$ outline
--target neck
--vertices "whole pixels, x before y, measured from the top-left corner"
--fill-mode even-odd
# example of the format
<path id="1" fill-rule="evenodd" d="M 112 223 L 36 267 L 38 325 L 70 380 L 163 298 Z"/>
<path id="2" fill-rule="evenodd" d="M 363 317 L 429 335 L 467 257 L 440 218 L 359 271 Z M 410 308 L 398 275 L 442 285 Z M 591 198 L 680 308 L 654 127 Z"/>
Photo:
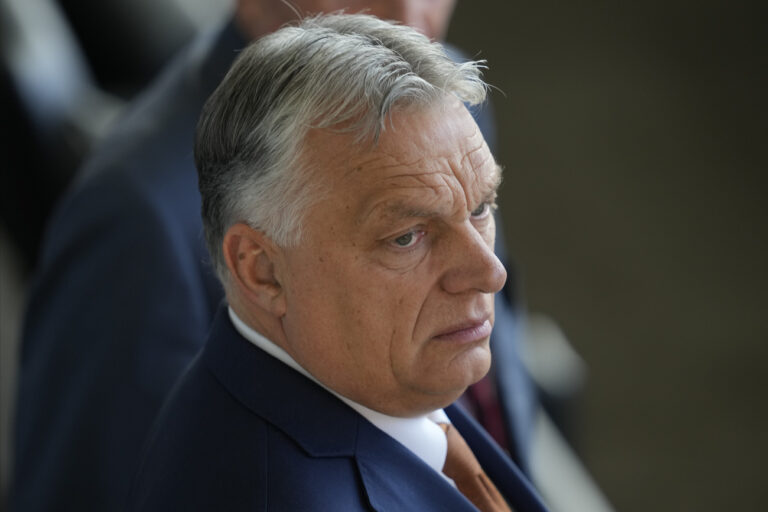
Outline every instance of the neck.
<path id="1" fill-rule="evenodd" d="M 279 347 L 287 352 L 285 335 L 282 328 L 282 325 L 279 319 L 257 308 L 247 307 L 240 301 L 228 294 L 227 301 L 232 309 L 239 319 L 249 327 L 263 336 Z"/>

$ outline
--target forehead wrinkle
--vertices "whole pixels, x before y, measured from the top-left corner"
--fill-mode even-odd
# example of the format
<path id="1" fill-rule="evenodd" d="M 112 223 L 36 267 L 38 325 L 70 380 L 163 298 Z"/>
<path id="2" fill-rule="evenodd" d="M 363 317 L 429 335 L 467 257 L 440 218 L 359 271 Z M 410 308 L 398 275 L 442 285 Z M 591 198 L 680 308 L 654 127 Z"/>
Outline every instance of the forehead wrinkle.
<path id="1" fill-rule="evenodd" d="M 443 179 L 428 184 L 411 174 L 402 175 L 398 178 L 419 182 L 414 184 L 399 184 L 395 186 L 388 186 L 382 194 L 380 189 L 372 193 L 363 201 L 366 207 L 358 221 L 360 223 L 365 223 L 372 214 L 377 213 L 381 216 L 398 219 L 411 218 L 433 218 L 446 214 L 446 208 L 441 206 L 453 201 L 446 200 L 445 193 L 455 197 L 457 194 L 447 182 L 446 173 L 432 172 L 423 175 L 436 175 Z M 392 191 L 405 191 L 404 193 L 398 194 Z M 428 191 L 431 197 L 424 196 Z M 435 202 L 439 202 L 436 206 L 432 206 Z M 407 193 L 412 190 L 417 193 Z"/>
<path id="2" fill-rule="evenodd" d="M 410 168 L 419 168 L 424 159 L 422 158 L 417 158 L 411 161 L 402 161 L 395 156 L 385 151 L 378 151 L 374 150 L 369 153 L 363 153 L 359 154 L 360 159 L 364 156 L 369 156 L 369 158 L 358 160 L 349 170 L 344 173 L 343 177 L 346 177 L 355 172 L 367 169 L 374 171 L 379 171 L 401 167 Z M 391 161 L 386 163 L 378 163 L 381 161 Z M 390 177 L 396 177 L 400 175 L 393 175 Z"/>
<path id="3" fill-rule="evenodd" d="M 462 157 L 459 170 L 467 169 L 466 173 L 458 172 L 457 175 L 463 188 L 468 209 L 472 209 L 473 202 L 471 198 L 471 193 L 476 190 L 477 194 L 476 200 L 485 201 L 494 196 L 501 182 L 501 167 L 494 161 L 492 156 L 481 140 L 480 145 L 469 151 Z M 490 159 L 493 165 L 488 170 L 488 163 Z M 463 174 L 464 178 L 460 178 Z"/>
<path id="4" fill-rule="evenodd" d="M 461 160 L 461 164 L 464 165 L 465 161 L 469 160 L 469 166 L 474 169 L 483 166 L 488 160 L 493 158 L 489 151 L 482 151 L 488 147 L 485 144 L 483 139 L 480 139 L 475 147 L 468 150 L 463 156 Z"/>
<path id="5" fill-rule="evenodd" d="M 378 180 L 380 182 L 397 181 L 401 180 L 406 181 L 417 181 L 422 186 L 431 187 L 436 186 L 445 185 L 445 178 L 450 176 L 450 173 L 448 173 L 443 170 L 426 170 L 422 172 L 404 172 L 400 174 L 395 174 L 383 177 Z M 430 179 L 434 176 L 434 180 Z"/>
<path id="6" fill-rule="evenodd" d="M 347 178 L 352 174 L 373 167 L 377 169 L 387 169 L 397 167 L 401 164 L 395 163 L 378 163 L 379 161 L 388 159 L 388 155 L 376 155 L 368 159 L 356 162 L 347 170 L 343 173 L 342 178 Z"/>

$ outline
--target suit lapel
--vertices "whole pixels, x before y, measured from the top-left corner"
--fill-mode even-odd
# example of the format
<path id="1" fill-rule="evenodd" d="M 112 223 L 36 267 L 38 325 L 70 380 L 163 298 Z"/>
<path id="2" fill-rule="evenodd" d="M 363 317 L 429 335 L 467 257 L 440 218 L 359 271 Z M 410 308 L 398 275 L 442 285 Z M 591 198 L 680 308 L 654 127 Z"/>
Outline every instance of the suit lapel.
<path id="1" fill-rule="evenodd" d="M 369 501 L 373 509 L 379 512 L 398 512 L 406 510 L 464 512 L 477 512 L 476 508 L 456 489 L 447 480 L 398 442 L 365 420 L 361 418 L 355 457 Z"/>

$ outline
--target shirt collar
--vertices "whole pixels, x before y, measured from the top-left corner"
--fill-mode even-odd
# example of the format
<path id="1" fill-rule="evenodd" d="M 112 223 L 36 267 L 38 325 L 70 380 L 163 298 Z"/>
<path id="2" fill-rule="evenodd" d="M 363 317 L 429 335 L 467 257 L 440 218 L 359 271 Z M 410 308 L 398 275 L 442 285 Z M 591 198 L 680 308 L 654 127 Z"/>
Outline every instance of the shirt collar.
<path id="1" fill-rule="evenodd" d="M 229 306 L 228 312 L 235 329 L 245 338 L 254 345 L 315 382 L 328 391 L 336 396 L 378 428 L 402 444 L 441 475 L 447 452 L 447 440 L 443 431 L 436 423 L 451 423 L 443 409 L 436 410 L 426 415 L 412 418 L 393 417 L 368 408 L 337 393 L 320 382 L 290 356 L 287 352 L 243 322 Z"/>

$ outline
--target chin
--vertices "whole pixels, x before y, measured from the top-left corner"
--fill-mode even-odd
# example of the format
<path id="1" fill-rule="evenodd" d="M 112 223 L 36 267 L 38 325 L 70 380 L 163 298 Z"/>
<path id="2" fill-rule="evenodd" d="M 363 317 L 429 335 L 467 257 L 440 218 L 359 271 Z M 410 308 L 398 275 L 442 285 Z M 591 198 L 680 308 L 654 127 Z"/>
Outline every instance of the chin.
<path id="1" fill-rule="evenodd" d="M 457 400 L 466 390 L 470 386 L 479 381 L 488 373 L 491 363 L 490 353 L 486 350 L 483 354 L 474 356 L 463 361 L 457 366 L 455 365 L 447 371 L 444 377 L 438 380 L 432 382 L 431 390 L 434 395 L 438 395 L 449 401 L 445 405 Z"/>
<path id="2" fill-rule="evenodd" d="M 463 355 L 462 362 L 465 367 L 464 371 L 465 377 L 465 388 L 481 380 L 490 370 L 492 358 L 487 341 L 486 343 L 474 348 Z"/>

